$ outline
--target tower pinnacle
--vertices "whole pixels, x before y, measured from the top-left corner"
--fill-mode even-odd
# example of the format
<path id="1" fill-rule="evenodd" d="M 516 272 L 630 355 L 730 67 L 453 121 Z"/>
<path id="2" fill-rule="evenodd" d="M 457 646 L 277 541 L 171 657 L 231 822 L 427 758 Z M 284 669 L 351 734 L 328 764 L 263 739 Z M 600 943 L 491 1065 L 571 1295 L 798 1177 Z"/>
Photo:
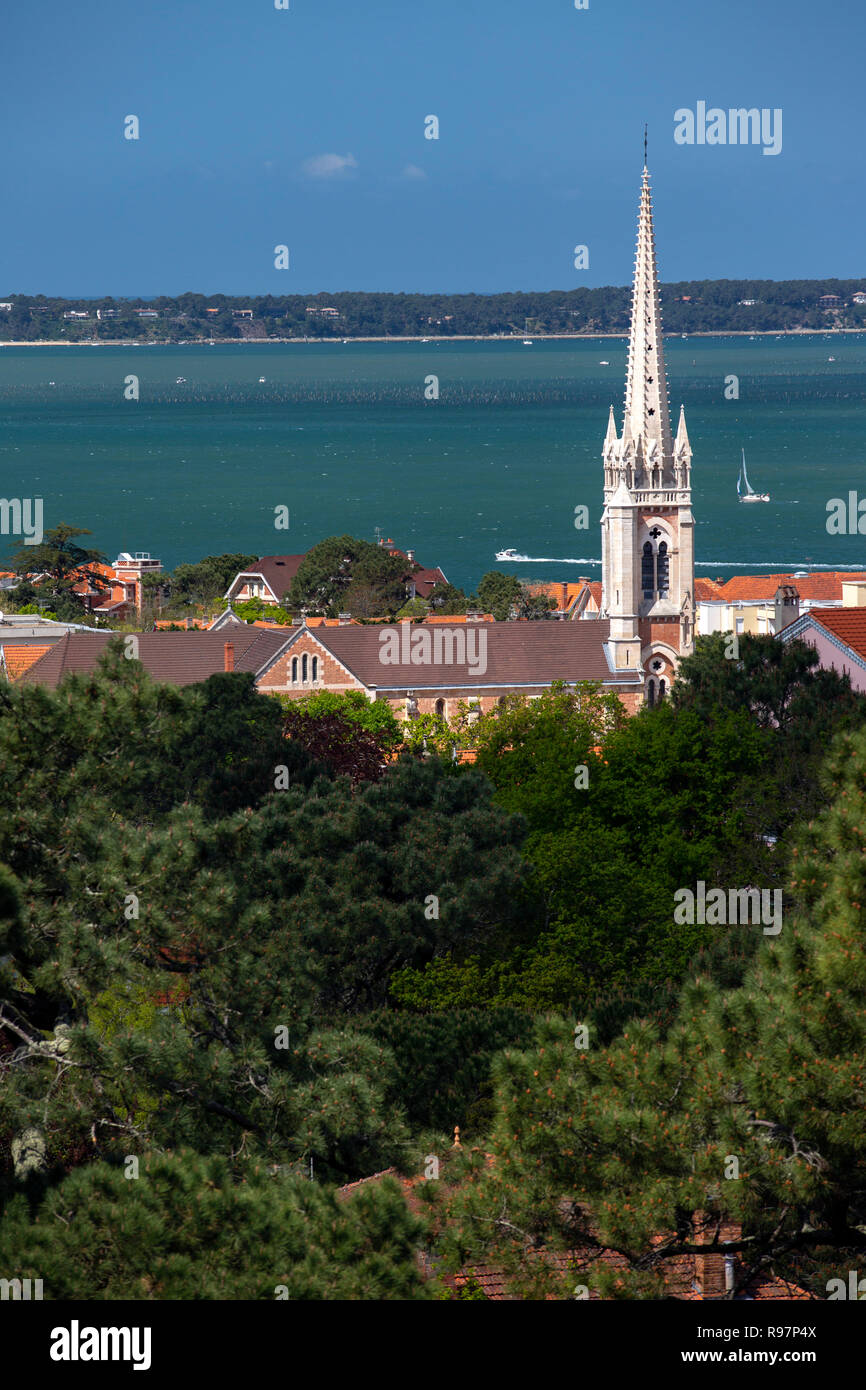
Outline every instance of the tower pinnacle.
<path id="1" fill-rule="evenodd" d="M 625 409 L 633 438 L 642 442 L 643 463 L 648 467 L 662 468 L 669 473 L 672 463 L 672 443 L 667 385 L 662 344 L 662 327 L 654 237 L 649 171 L 644 167 L 641 186 L 628 358 Z"/>

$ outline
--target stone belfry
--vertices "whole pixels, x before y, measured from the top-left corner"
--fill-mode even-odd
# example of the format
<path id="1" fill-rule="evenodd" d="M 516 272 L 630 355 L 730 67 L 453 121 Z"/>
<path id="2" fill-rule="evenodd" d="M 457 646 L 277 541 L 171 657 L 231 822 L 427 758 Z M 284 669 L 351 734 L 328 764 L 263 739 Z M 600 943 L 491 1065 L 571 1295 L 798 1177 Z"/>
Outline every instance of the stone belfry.
<path id="1" fill-rule="evenodd" d="M 609 659 L 615 670 L 641 673 L 646 701 L 653 703 L 668 692 L 679 658 L 694 650 L 694 558 L 691 501 L 691 453 L 682 406 L 676 436 L 672 436 L 664 358 L 649 174 L 645 163 L 642 176 L 622 435 L 618 437 L 612 405 L 603 448 L 604 476 L 604 510 L 602 518 L 602 616 L 610 620 Z"/>

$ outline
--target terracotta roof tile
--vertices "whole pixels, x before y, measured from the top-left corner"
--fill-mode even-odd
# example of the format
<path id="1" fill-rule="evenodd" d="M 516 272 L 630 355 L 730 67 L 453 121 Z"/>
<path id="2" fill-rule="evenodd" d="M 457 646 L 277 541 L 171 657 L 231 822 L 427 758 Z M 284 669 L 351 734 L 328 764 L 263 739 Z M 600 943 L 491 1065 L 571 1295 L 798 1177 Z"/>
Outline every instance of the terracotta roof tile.
<path id="1" fill-rule="evenodd" d="M 449 615 L 444 615 L 430 614 L 424 618 L 424 625 L 435 624 L 445 625 L 450 624 L 463 624 L 469 621 L 465 614 Z M 485 613 L 473 621 L 494 622 L 493 615 Z"/>
<path id="2" fill-rule="evenodd" d="M 827 609 L 814 608 L 810 610 L 809 616 L 842 641 L 861 657 L 866 659 L 866 607 Z"/>
<path id="3" fill-rule="evenodd" d="M 695 602 L 724 599 L 725 595 L 723 584 L 718 581 L 698 575 L 695 579 Z"/>
<path id="4" fill-rule="evenodd" d="M 272 658 L 291 636 L 291 627 L 275 632 L 240 626 L 231 629 L 228 640 L 225 632 L 191 631 L 142 633 L 137 635 L 140 660 L 155 680 L 179 686 L 196 683 L 224 670 L 226 640 L 234 646 L 234 670 L 256 672 Z M 68 673 L 91 673 L 113 634 L 109 633 L 67 633 L 20 677 L 22 683 L 39 684 L 54 689 Z"/>
<path id="5" fill-rule="evenodd" d="M 16 644 L 4 643 L 3 652 L 7 677 L 11 683 L 24 674 L 31 666 L 49 651 L 54 644 Z"/>
<path id="6" fill-rule="evenodd" d="M 792 573 L 783 573 L 763 575 L 745 575 L 733 576 L 725 583 L 719 596 L 726 601 L 771 601 L 780 585 L 793 585 L 803 601 L 828 600 L 842 601 L 842 583 L 852 580 L 866 580 L 866 571 L 813 572 L 796 578 Z"/>

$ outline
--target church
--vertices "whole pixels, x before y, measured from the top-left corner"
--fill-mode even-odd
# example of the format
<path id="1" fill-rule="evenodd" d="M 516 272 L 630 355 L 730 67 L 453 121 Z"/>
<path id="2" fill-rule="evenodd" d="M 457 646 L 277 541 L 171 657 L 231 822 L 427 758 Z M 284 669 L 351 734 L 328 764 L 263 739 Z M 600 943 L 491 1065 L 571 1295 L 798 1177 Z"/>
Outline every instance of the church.
<path id="1" fill-rule="evenodd" d="M 648 705 L 665 696 L 675 674 L 679 657 L 692 653 L 694 641 L 694 524 L 691 508 L 691 453 L 682 406 L 675 438 L 672 434 L 664 356 L 649 172 L 644 165 L 641 189 L 622 435 L 618 435 L 612 405 L 603 447 L 604 509 L 602 520 L 602 585 L 601 618 L 609 621 L 608 649 L 615 672 L 639 673 Z"/>

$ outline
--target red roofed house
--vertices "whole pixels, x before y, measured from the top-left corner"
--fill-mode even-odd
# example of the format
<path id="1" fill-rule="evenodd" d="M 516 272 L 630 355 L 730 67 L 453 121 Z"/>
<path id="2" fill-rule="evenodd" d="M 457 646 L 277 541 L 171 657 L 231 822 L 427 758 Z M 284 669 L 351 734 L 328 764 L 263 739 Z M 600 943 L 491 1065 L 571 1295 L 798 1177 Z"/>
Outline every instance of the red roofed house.
<path id="1" fill-rule="evenodd" d="M 52 644 L 15 644 L 6 642 L 0 649 L 0 669 L 9 682 L 14 682 L 37 661 L 50 650 Z"/>
<path id="2" fill-rule="evenodd" d="M 576 582 L 557 581 L 553 582 L 531 582 L 526 585 L 529 593 L 534 596 L 544 595 L 553 600 L 557 606 L 556 616 L 562 616 L 569 620 L 597 617 L 601 611 L 602 597 L 602 583 L 582 577 Z"/>
<path id="3" fill-rule="evenodd" d="M 198 683 L 219 672 L 246 671 L 256 674 L 268 667 L 285 643 L 285 632 L 264 631 L 249 625 L 231 631 L 230 641 L 222 632 L 187 631 L 175 632 L 160 631 L 135 635 L 138 657 L 155 680 L 178 686 Z M 87 632 L 75 631 L 65 635 L 19 677 L 20 684 L 36 684 L 55 690 L 68 674 L 87 674 L 93 671 L 114 634 L 107 632 Z"/>
<path id="4" fill-rule="evenodd" d="M 274 555 L 261 557 L 253 566 L 235 576 L 225 595 L 229 604 L 257 598 L 266 604 L 278 606 L 288 591 L 305 554 L 292 555 Z"/>
<path id="5" fill-rule="evenodd" d="M 792 573 L 776 573 L 761 575 L 735 575 L 724 584 L 698 579 L 695 591 L 699 593 L 698 632 L 702 635 L 720 632 L 754 634 L 777 634 L 803 614 L 814 608 L 853 606 L 866 600 L 857 597 L 866 581 L 866 571 L 830 571 L 812 572 L 799 571 Z M 707 589 L 712 584 L 714 593 Z"/>
<path id="6" fill-rule="evenodd" d="M 849 675 L 853 689 L 866 693 L 866 583 L 849 585 L 856 593 L 858 604 L 833 608 L 813 608 L 785 629 L 780 635 L 782 642 L 799 639 L 810 644 L 817 650 L 821 667 Z"/>
<path id="7" fill-rule="evenodd" d="M 264 604 L 279 605 L 288 592 L 302 562 L 306 557 L 305 553 L 297 555 L 276 555 L 263 557 L 248 569 L 237 574 L 224 595 L 229 604 L 258 597 Z M 431 569 L 416 565 L 413 550 L 405 552 L 393 546 L 393 542 L 380 539 L 379 544 L 388 549 L 390 554 L 404 558 L 407 562 L 407 598 L 429 598 L 436 585 L 448 583 L 443 573 L 438 567 Z"/>
<path id="8" fill-rule="evenodd" d="M 667 1297 L 682 1301 L 719 1301 L 732 1295 L 736 1301 L 812 1301 L 812 1294 L 767 1270 L 743 1282 L 744 1268 L 739 1253 L 726 1254 L 725 1244 L 739 1240 L 742 1228 L 732 1221 L 720 1225 L 717 1241 L 711 1241 L 709 1231 L 695 1231 L 695 1244 L 713 1244 L 706 1254 L 677 1255 L 667 1259 L 660 1266 Z M 529 1251 L 527 1259 L 541 1263 L 567 1277 L 570 1286 L 581 1282 L 588 1290 L 587 1278 L 598 1265 L 626 1272 L 629 1263 L 620 1252 L 594 1244 L 564 1252 L 541 1249 Z M 507 1277 L 503 1270 L 489 1266 L 467 1266 L 454 1275 L 439 1273 L 442 1282 L 453 1290 L 453 1297 L 459 1298 L 464 1290 L 489 1301 L 515 1301 L 515 1296 L 507 1291 Z M 337 1189 L 338 1198 L 345 1200 L 364 1187 L 390 1180 L 399 1184 L 408 1207 L 416 1216 L 429 1215 L 429 1210 L 417 1192 L 426 1179 L 423 1175 L 404 1176 L 393 1167 Z M 423 1276 L 428 1278 L 437 1273 L 436 1263 L 428 1251 L 418 1250 L 418 1264 Z M 588 1292 L 589 1301 L 599 1301 L 600 1295 L 593 1289 Z M 652 1242 L 659 1245 L 662 1236 Z"/>
<path id="9" fill-rule="evenodd" d="M 11 682 L 18 680 L 27 670 L 49 652 L 54 645 L 70 631 L 90 631 L 79 625 L 64 623 L 37 615 L 0 613 L 0 676 Z"/>

